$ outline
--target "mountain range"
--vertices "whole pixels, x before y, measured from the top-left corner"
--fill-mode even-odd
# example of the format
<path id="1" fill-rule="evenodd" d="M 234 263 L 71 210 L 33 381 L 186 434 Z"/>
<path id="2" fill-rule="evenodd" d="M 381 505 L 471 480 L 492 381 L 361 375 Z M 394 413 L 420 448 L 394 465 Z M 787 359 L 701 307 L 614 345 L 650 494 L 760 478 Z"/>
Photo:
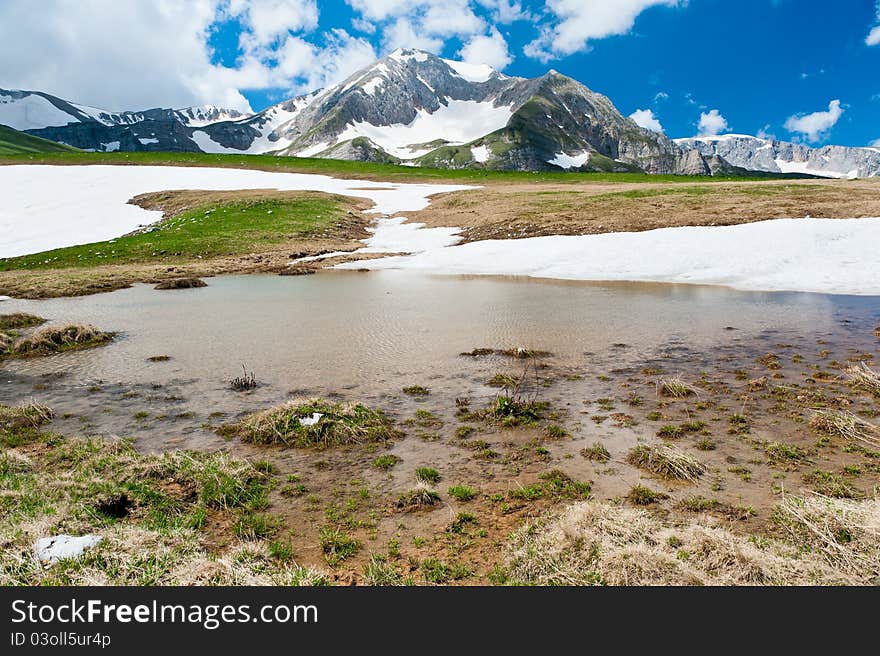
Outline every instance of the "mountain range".
<path id="1" fill-rule="evenodd" d="M 880 149 L 831 146 L 815 149 L 802 145 L 737 135 L 671 140 L 663 134 L 647 130 L 621 114 L 608 98 L 553 70 L 535 79 L 507 76 L 489 67 L 447 60 L 421 51 L 399 49 L 336 85 L 282 102 L 252 115 L 213 106 L 114 112 L 71 102 L 40 91 L 0 90 L 0 124 L 49 140 L 92 151 L 167 151 L 264 154 L 342 159 L 445 168 L 479 168 L 509 170 L 641 171 L 658 174 L 744 174 L 752 171 L 837 177 L 880 176 Z"/>

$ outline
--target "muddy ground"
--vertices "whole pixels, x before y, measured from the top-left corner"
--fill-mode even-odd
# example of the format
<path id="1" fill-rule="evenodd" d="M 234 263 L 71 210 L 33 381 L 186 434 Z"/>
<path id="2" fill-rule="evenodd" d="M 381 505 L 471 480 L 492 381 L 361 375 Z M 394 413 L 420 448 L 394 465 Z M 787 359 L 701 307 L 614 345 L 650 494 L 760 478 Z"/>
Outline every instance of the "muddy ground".
<path id="1" fill-rule="evenodd" d="M 662 495 L 642 507 L 674 522 L 703 518 L 747 535 L 774 535 L 773 509 L 783 494 L 814 490 L 834 496 L 858 498 L 872 495 L 880 482 L 880 450 L 819 432 L 807 425 L 815 408 L 844 409 L 876 423 L 879 399 L 850 385 L 845 370 L 856 363 L 876 364 L 880 339 L 863 325 L 856 328 L 843 319 L 838 336 L 808 336 L 783 342 L 774 331 L 706 353 L 675 342 L 637 364 L 617 365 L 634 345 L 616 344 L 610 352 L 563 359 L 552 354 L 523 358 L 497 353 L 473 355 L 450 354 L 450 367 L 411 382 L 427 389 L 427 394 L 409 394 L 397 389 L 377 390 L 378 406 L 387 412 L 403 434 L 387 443 L 363 444 L 322 450 L 246 445 L 233 438 L 223 442 L 215 430 L 240 418 L 206 406 L 196 413 L 175 411 L 188 396 L 186 380 L 165 388 L 129 389 L 113 384 L 82 386 L 79 390 L 92 409 L 82 414 L 58 416 L 50 428 L 66 434 L 101 435 L 106 412 L 127 414 L 139 448 L 153 451 L 159 442 L 150 439 L 152 431 L 197 434 L 236 455 L 271 464 L 273 488 L 266 513 L 276 517 L 298 563 L 327 569 L 338 583 L 362 583 L 370 556 L 380 555 L 416 581 L 434 582 L 429 573 L 440 566 L 446 583 L 479 584 L 497 580 L 511 530 L 586 496 L 619 504 L 637 504 L 630 492 L 639 485 Z M 662 479 L 628 463 L 627 453 L 641 443 L 665 443 L 696 458 L 708 471 L 693 482 Z M 527 426 L 510 426 L 479 414 L 500 396 L 509 395 L 547 405 L 540 418 Z M 229 515 L 210 514 L 201 538 L 209 549 L 220 555 L 238 544 Z M 329 528 L 360 542 L 356 553 L 338 563 L 328 564 L 319 536 Z M 419 487 L 436 491 L 436 503 L 416 507 L 400 499 Z M 678 399 L 663 392 L 662 382 L 676 377 L 693 386 L 693 392 Z M 33 398 L 46 398 L 61 381 L 46 377 L 33 385 Z M 420 486 L 415 472 L 425 466 L 436 470 L 440 480 Z M 493 387 L 499 373 L 521 382 L 515 391 Z M 448 488 L 465 485 L 475 491 L 473 500 L 457 500 Z M 340 390 L 325 395 L 333 399 L 356 401 Z M 290 390 L 291 399 L 309 391 Z"/>

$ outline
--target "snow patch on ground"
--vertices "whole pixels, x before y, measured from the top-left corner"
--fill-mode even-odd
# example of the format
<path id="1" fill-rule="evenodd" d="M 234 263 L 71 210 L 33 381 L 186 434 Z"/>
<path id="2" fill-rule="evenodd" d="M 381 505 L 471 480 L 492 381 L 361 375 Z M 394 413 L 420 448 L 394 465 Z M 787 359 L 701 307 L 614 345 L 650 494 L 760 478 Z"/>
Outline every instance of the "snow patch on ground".
<path id="1" fill-rule="evenodd" d="M 120 141 L 113 141 L 106 143 L 101 143 L 102 148 L 104 152 L 115 152 L 119 150 L 120 146 Z"/>
<path id="2" fill-rule="evenodd" d="M 63 534 L 55 536 L 38 539 L 33 546 L 34 553 L 39 561 L 48 564 L 58 562 L 59 560 L 76 558 L 80 556 L 88 549 L 92 548 L 101 542 L 103 538 L 97 535 L 86 535 L 77 537 Z"/>
<path id="3" fill-rule="evenodd" d="M 155 138 L 139 138 L 139 142 L 143 145 L 153 144 L 159 142 L 159 139 Z"/>
<path id="4" fill-rule="evenodd" d="M 388 183 L 359 180 L 343 180 L 321 175 L 269 172 L 239 169 L 157 166 L 70 166 L 17 165 L 0 167 L 0 195 L 4 196 L 0 209 L 0 257 L 11 257 L 79 244 L 109 240 L 160 220 L 162 212 L 148 211 L 126 203 L 132 197 L 144 193 L 168 190 L 230 190 L 253 189 L 310 190 L 371 199 L 376 205 L 370 212 L 384 216 L 425 209 L 432 194 L 473 188 L 466 186 Z M 402 248 L 396 252 L 411 252 L 416 249 Z M 395 242 L 393 238 L 382 237 L 382 241 Z M 424 234 L 414 239 L 420 244 Z"/>
<path id="5" fill-rule="evenodd" d="M 486 134 L 493 132 L 506 126 L 513 114 L 510 106 L 496 106 L 491 102 L 454 100 L 448 98 L 433 114 L 422 109 L 418 110 L 416 118 L 409 124 L 395 124 L 387 126 L 377 126 L 367 122 L 356 122 L 348 125 L 345 130 L 338 138 L 339 143 L 362 136 L 370 139 L 388 153 L 401 159 L 412 159 L 428 153 L 430 149 L 413 149 L 409 146 L 427 143 L 442 139 L 454 145 L 468 143 Z"/>
<path id="6" fill-rule="evenodd" d="M 564 153 L 557 153 L 553 159 L 547 162 L 565 169 L 579 168 L 589 161 L 591 154 L 590 152 L 585 152 L 571 156 Z"/>
<path id="7" fill-rule="evenodd" d="M 59 109 L 45 98 L 34 93 L 18 99 L 0 93 L 0 124 L 6 125 L 17 130 L 38 129 L 48 127 L 64 126 L 79 121 L 75 117 Z"/>
<path id="8" fill-rule="evenodd" d="M 417 255 L 385 258 L 339 265 L 339 268 L 404 269 L 443 274 L 511 275 L 546 278 L 605 281 L 640 281 L 720 285 L 745 290 L 814 292 L 880 296 L 880 261 L 876 254 L 876 244 L 880 242 L 880 218 L 864 219 L 780 219 L 733 226 L 667 228 L 636 233 L 615 233 L 581 236 L 553 236 L 511 240 L 493 240 L 473 242 L 451 248 L 433 248 Z"/>
<path id="9" fill-rule="evenodd" d="M 476 147 L 472 147 L 471 150 L 472 156 L 475 162 L 484 163 L 488 160 L 490 156 L 490 152 L 488 146 L 480 146 Z"/>
<path id="10" fill-rule="evenodd" d="M 433 228 L 426 228 L 424 223 L 407 223 L 405 216 L 386 219 L 380 219 L 375 226 L 367 229 L 374 235 L 364 241 L 365 247 L 355 252 L 364 253 L 420 253 L 437 249 L 442 249 L 459 243 L 461 239 L 459 235 L 460 229 L 447 227 Z"/>

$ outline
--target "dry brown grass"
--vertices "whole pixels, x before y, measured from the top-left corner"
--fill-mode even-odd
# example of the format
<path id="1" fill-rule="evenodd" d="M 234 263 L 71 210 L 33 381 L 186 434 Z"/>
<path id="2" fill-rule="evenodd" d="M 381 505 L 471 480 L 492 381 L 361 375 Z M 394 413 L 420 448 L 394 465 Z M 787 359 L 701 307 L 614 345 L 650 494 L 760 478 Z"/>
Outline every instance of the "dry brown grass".
<path id="1" fill-rule="evenodd" d="M 675 398 L 683 398 L 695 395 L 699 395 L 699 389 L 679 377 L 672 377 L 659 380 L 658 385 L 659 393 L 664 396 Z"/>
<path id="2" fill-rule="evenodd" d="M 848 411 L 836 410 L 815 410 L 809 422 L 812 428 L 824 433 L 841 437 L 848 440 L 863 442 L 875 447 L 880 447 L 880 427 Z"/>
<path id="3" fill-rule="evenodd" d="M 864 361 L 846 370 L 850 382 L 853 386 L 868 392 L 876 396 L 880 396 L 880 375 L 868 366 Z"/>
<path id="4" fill-rule="evenodd" d="M 103 332 L 91 325 L 72 324 L 55 326 L 48 326 L 15 341 L 9 350 L 9 354 L 18 356 L 45 355 L 64 351 L 91 347 L 107 343 L 113 339 L 114 333 Z"/>
<path id="5" fill-rule="evenodd" d="M 481 189 L 440 195 L 425 210 L 412 214 L 412 220 L 426 223 L 430 226 L 456 226 L 464 228 L 465 241 L 498 238 L 519 238 L 556 234 L 573 235 L 639 231 L 676 226 L 732 225 L 778 218 L 817 216 L 832 218 L 875 217 L 880 211 L 877 181 L 865 180 L 856 182 L 826 181 L 707 182 L 695 180 L 686 184 L 589 182 L 524 184 L 518 183 L 486 183 Z"/>
<path id="6" fill-rule="evenodd" d="M 9 406 L 0 404 L 0 429 L 5 429 L 9 430 L 24 427 L 36 427 L 49 422 L 54 417 L 54 413 L 52 409 L 35 401 L 31 401 L 22 403 L 16 406 Z"/>
<path id="7" fill-rule="evenodd" d="M 360 403 L 334 403 L 321 399 L 301 399 L 251 414 L 237 424 L 223 428 L 222 432 L 240 437 L 243 441 L 258 444 L 279 444 L 307 448 L 324 448 L 342 445 L 384 441 L 396 437 L 399 433 L 394 429 L 390 420 L 382 411 L 372 409 Z"/>
<path id="8" fill-rule="evenodd" d="M 189 277 L 183 278 L 175 278 L 160 282 L 154 288 L 158 290 L 173 290 L 199 288 L 205 287 L 208 285 L 199 278 Z"/>
<path id="9" fill-rule="evenodd" d="M 706 466 L 687 453 L 662 444 L 643 444 L 633 448 L 627 455 L 627 461 L 631 464 L 666 479 L 673 480 L 695 481 L 707 471 Z"/>
<path id="10" fill-rule="evenodd" d="M 642 510 L 591 501 L 571 505 L 560 513 L 526 526 L 515 533 L 507 552 L 507 571 L 510 583 L 540 585 L 838 585 L 869 584 L 880 569 L 880 536 L 877 525 L 880 503 L 875 499 L 864 501 L 816 500 L 787 498 L 794 509 L 800 502 L 808 511 L 783 509 L 793 540 L 749 539 L 723 528 L 698 521 L 675 525 Z M 837 535 L 818 528 L 836 526 Z M 842 530 L 849 531 L 854 539 L 843 538 Z"/>
<path id="11" fill-rule="evenodd" d="M 0 330 L 13 330 L 29 328 L 41 325 L 46 322 L 46 319 L 32 314 L 19 312 L 10 314 L 0 315 Z"/>

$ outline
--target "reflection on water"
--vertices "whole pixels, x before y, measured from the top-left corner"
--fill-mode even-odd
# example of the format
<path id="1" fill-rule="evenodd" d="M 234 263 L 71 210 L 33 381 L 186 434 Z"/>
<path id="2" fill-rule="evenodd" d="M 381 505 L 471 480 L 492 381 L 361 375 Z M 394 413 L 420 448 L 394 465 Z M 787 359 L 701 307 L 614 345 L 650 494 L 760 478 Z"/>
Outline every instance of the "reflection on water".
<path id="1" fill-rule="evenodd" d="M 434 379 L 451 394 L 476 373 L 472 362 L 457 355 L 477 347 L 530 347 L 552 351 L 561 362 L 591 362 L 613 367 L 626 366 L 681 349 L 709 356 L 735 346 L 767 351 L 766 343 L 847 339 L 847 335 L 869 332 L 880 313 L 880 298 L 790 293 L 748 293 L 710 287 L 622 283 L 598 284 L 518 279 L 437 277 L 397 271 L 365 273 L 330 271 L 303 277 L 235 276 L 210 279 L 208 288 L 157 292 L 147 285 L 88 297 L 1 303 L 0 312 L 28 311 L 58 322 L 87 322 L 122 335 L 108 347 L 40 359 L 8 361 L 2 365 L 4 383 L 0 388 L 0 401 L 9 402 L 32 396 L 34 382 L 49 374 L 64 375 L 45 394 L 61 404 L 73 388 L 91 386 L 96 381 L 135 388 L 139 386 L 185 390 L 186 407 L 208 413 L 214 405 L 229 413 L 287 397 L 292 389 L 324 394 L 334 390 L 362 398 L 378 398 L 402 386 Z M 225 381 L 240 373 L 244 363 L 264 386 L 252 395 L 243 397 L 227 390 Z M 148 356 L 169 355 L 169 362 L 150 363 Z"/>

